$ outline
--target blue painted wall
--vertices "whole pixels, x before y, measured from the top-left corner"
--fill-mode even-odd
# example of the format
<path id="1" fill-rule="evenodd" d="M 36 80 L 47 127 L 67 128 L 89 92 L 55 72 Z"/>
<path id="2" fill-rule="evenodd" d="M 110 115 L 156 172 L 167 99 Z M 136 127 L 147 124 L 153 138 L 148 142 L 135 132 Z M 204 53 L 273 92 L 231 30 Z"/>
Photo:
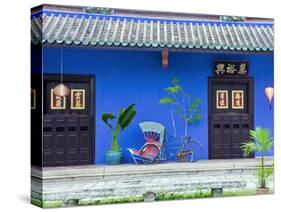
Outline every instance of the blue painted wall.
<path id="1" fill-rule="evenodd" d="M 269 85 L 273 87 L 273 54 L 267 54 L 252 55 L 240 54 L 195 53 L 177 52 L 170 52 L 169 57 L 169 70 L 163 70 L 161 66 L 160 52 L 144 51 L 97 50 L 89 49 L 68 48 L 63 50 L 64 60 L 64 73 L 87 74 L 92 74 L 96 75 L 96 155 L 95 162 L 98 164 L 105 163 L 104 156 L 105 151 L 109 149 L 111 138 L 109 128 L 102 122 L 100 118 L 103 112 L 110 112 L 117 113 L 121 107 L 125 107 L 134 102 L 137 108 L 137 115 L 129 127 L 123 133 L 120 138 L 121 145 L 124 152 L 124 163 L 132 162 L 131 158 L 126 150 L 129 147 L 140 148 L 144 142 L 143 136 L 138 125 L 139 122 L 151 120 L 159 122 L 166 126 L 168 133 L 172 134 L 172 128 L 168 106 L 158 104 L 159 100 L 165 96 L 164 88 L 168 85 L 173 77 L 177 77 L 182 84 L 185 90 L 193 96 L 203 100 L 201 107 L 203 120 L 189 128 L 189 134 L 197 138 L 203 145 L 203 153 L 204 159 L 208 159 L 208 106 L 207 102 L 208 90 L 208 76 L 212 76 L 213 64 L 215 60 L 245 60 L 249 61 L 250 69 L 250 75 L 254 77 L 255 113 L 255 126 L 260 126 L 269 128 L 273 130 L 273 111 L 268 110 L 268 103 L 264 93 L 264 88 Z M 60 50 L 55 48 L 44 48 L 43 62 L 44 66 L 44 73 L 60 73 Z M 181 121 L 177 119 L 178 134 L 183 134 L 183 126 Z"/>

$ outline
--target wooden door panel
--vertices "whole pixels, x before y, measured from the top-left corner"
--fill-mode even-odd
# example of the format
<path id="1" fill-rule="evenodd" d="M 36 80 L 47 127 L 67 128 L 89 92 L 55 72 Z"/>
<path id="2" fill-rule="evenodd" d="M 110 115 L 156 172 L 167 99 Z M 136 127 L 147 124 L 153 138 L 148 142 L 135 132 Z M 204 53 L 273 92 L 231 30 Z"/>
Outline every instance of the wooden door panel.
<path id="1" fill-rule="evenodd" d="M 66 146 L 66 134 L 64 133 L 59 133 L 57 132 L 55 137 L 54 140 L 55 141 L 54 144 L 56 150 L 60 151 L 64 151 L 64 150 Z"/>
<path id="2" fill-rule="evenodd" d="M 46 150 L 44 151 L 43 152 L 43 166 L 52 166 L 54 164 L 53 159 L 54 157 L 52 153 L 52 150 Z"/>
<path id="3" fill-rule="evenodd" d="M 44 150 L 53 149 L 53 137 L 52 133 L 44 132 L 43 143 L 43 148 Z"/>
<path id="4" fill-rule="evenodd" d="M 253 106 L 253 83 L 251 78 L 209 78 L 209 150 L 210 158 L 242 158 L 243 154 L 241 150 L 241 144 L 249 138 L 249 130 L 253 128 Z M 221 104 L 217 102 L 222 100 L 228 104 Z M 218 93 L 223 92 L 222 97 L 218 98 Z"/>
<path id="5" fill-rule="evenodd" d="M 78 155 L 77 150 L 68 150 L 67 155 L 67 164 L 69 165 L 73 165 L 77 163 L 78 161 Z"/>
<path id="6" fill-rule="evenodd" d="M 79 147 L 81 148 L 85 148 L 89 149 L 89 133 L 81 132 L 80 131 L 79 142 Z"/>
<path id="7" fill-rule="evenodd" d="M 64 150 L 56 150 L 55 152 L 54 159 L 55 159 L 54 163 L 57 165 L 65 165 L 65 161 L 66 155 Z"/>
<path id="8" fill-rule="evenodd" d="M 238 129 L 232 129 L 232 132 L 231 143 L 240 143 L 240 130 Z"/>
<path id="9" fill-rule="evenodd" d="M 229 130 L 224 130 L 223 133 L 223 138 L 221 148 L 221 153 L 223 156 L 223 158 L 229 158 L 231 154 L 231 131 Z M 226 125 L 225 123 L 224 125 Z"/>
<path id="10" fill-rule="evenodd" d="M 93 120 L 94 102 L 94 81 L 92 76 L 70 75 L 64 75 L 64 84 L 70 88 L 70 95 L 65 98 L 65 107 L 56 108 L 57 107 L 52 107 L 52 90 L 60 81 L 59 75 L 44 75 L 44 103 L 43 152 L 43 166 L 63 166 L 74 165 L 89 164 L 93 163 L 92 156 L 93 158 L 94 144 L 93 146 L 94 138 Z"/>
<path id="11" fill-rule="evenodd" d="M 67 149 L 70 150 L 77 150 L 78 146 L 78 133 L 76 132 L 70 132 L 72 133 L 68 133 L 67 138 Z"/>
<path id="12" fill-rule="evenodd" d="M 86 149 L 80 149 L 79 154 L 79 161 L 81 162 L 85 162 L 89 161 L 90 157 L 89 151 Z"/>
<path id="13" fill-rule="evenodd" d="M 232 146 L 232 152 L 236 154 L 239 153 L 241 153 L 241 142 L 234 143 L 233 141 Z"/>
<path id="14" fill-rule="evenodd" d="M 43 120 L 43 159 L 42 157 L 43 162 L 43 166 L 52 166 L 54 162 L 54 145 L 53 126 L 53 120 L 51 116 L 45 116 Z"/>
<path id="15" fill-rule="evenodd" d="M 214 130 L 213 135 L 213 140 L 212 138 L 213 142 L 213 146 L 220 146 L 221 144 L 221 142 L 223 138 L 222 130 Z"/>

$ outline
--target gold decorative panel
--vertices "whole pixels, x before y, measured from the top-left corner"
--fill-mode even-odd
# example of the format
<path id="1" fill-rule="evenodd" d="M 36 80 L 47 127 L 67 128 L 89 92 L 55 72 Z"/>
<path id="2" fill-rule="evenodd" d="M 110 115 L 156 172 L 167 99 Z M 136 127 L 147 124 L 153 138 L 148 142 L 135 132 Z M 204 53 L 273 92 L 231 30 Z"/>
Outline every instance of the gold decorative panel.
<path id="1" fill-rule="evenodd" d="M 244 109 L 244 91 L 242 90 L 232 90 L 232 109 Z"/>
<path id="2" fill-rule="evenodd" d="M 54 93 L 54 89 L 51 89 L 51 109 L 54 110 L 61 110 L 66 109 L 66 97 L 64 97 L 56 96 Z"/>
<path id="3" fill-rule="evenodd" d="M 228 91 L 226 90 L 217 90 L 216 93 L 216 108 L 219 109 L 228 109 Z"/>
<path id="4" fill-rule="evenodd" d="M 74 110 L 81 110 L 85 109 L 85 89 L 71 89 L 71 109 Z"/>

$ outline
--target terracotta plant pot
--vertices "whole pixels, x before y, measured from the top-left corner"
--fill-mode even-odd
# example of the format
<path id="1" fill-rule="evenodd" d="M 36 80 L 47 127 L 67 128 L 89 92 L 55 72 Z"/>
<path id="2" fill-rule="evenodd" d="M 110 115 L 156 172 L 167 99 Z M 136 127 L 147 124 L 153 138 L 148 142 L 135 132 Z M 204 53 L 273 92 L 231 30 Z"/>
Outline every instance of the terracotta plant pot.
<path id="1" fill-rule="evenodd" d="M 256 194 L 259 195 L 264 195 L 269 194 L 269 188 L 257 188 L 256 190 Z"/>

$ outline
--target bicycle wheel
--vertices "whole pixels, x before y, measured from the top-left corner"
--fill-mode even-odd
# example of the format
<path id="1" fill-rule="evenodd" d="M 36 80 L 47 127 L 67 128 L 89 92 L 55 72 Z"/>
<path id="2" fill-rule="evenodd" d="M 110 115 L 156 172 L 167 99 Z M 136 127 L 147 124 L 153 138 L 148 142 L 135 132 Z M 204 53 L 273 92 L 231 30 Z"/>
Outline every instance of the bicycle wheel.
<path id="1" fill-rule="evenodd" d="M 202 147 L 200 143 L 198 141 L 194 140 L 189 140 L 188 142 L 184 144 L 182 148 L 183 152 L 187 152 L 188 153 L 187 156 L 187 160 L 191 162 L 194 162 L 202 159 Z"/>

